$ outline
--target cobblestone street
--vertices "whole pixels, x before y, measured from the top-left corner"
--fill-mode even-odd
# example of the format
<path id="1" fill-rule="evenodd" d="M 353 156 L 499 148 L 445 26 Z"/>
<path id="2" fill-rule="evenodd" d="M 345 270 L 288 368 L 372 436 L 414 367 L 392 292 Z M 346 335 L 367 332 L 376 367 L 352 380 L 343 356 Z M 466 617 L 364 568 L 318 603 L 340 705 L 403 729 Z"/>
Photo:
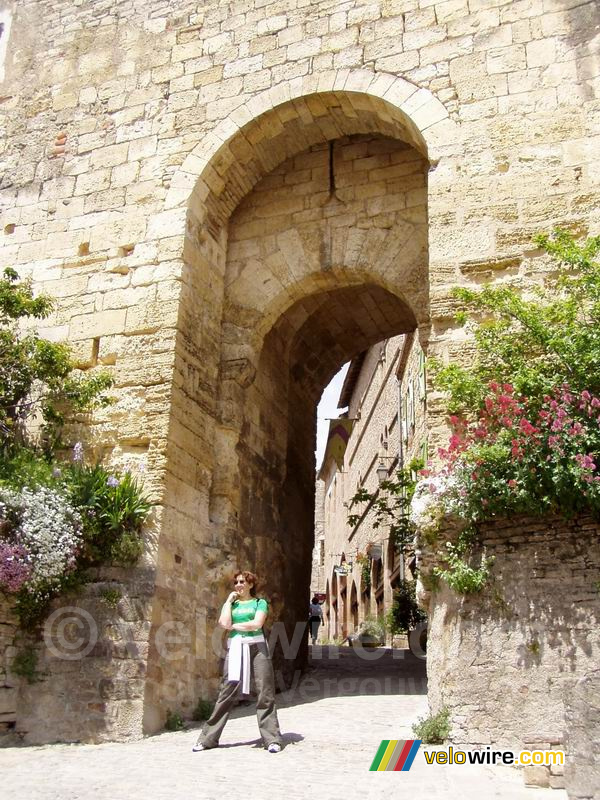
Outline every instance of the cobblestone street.
<path id="1" fill-rule="evenodd" d="M 372 652 L 369 661 L 359 658 L 350 648 L 316 647 L 313 653 L 313 668 L 279 699 L 280 721 L 286 745 L 281 754 L 269 755 L 259 744 L 253 706 L 239 706 L 227 726 L 219 749 L 192 754 L 198 728 L 163 734 L 130 743 L 94 745 L 52 745 L 41 747 L 19 747 L 0 750 L 0 769 L 4 796 L 43 800 L 169 800 L 177 798 L 223 798 L 242 791 L 245 797 L 278 797 L 283 792 L 286 799 L 309 797 L 345 798 L 388 797 L 392 791 L 408 796 L 467 800 L 484 797 L 512 800 L 566 800 L 564 791 L 525 788 L 520 772 L 511 768 L 476 766 L 428 766 L 419 751 L 410 772 L 396 775 L 368 772 L 380 740 L 412 738 L 411 723 L 427 713 L 425 663 L 404 650 Z"/>

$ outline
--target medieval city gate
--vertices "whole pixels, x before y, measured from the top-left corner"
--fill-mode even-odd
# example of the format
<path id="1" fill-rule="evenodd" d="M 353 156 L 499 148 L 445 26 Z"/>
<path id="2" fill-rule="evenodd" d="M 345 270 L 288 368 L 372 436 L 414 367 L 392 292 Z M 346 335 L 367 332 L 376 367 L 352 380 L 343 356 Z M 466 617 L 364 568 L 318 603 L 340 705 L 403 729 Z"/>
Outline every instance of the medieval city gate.
<path id="1" fill-rule="evenodd" d="M 143 561 L 135 571 L 104 569 L 76 605 L 93 619 L 99 639 L 83 660 L 69 661 L 40 646 L 41 683 L 6 688 L 19 704 L 5 707 L 29 741 L 120 739 L 160 730 L 168 708 L 190 713 L 199 695 L 209 696 L 216 683 L 217 663 L 210 641 L 230 566 L 244 558 L 266 576 L 275 614 L 289 626 L 304 618 L 312 521 L 312 420 L 317 394 L 341 362 L 380 337 L 416 328 L 427 353 L 452 358 L 462 347 L 462 333 L 454 328 L 451 286 L 500 278 L 524 285 L 541 280 L 548 265 L 530 246 L 533 234 L 563 223 L 584 234 L 597 229 L 598 4 L 568 0 L 479 0 L 270 4 L 181 0 L 117 3 L 17 0 L 8 43 L 2 109 L 6 113 L 3 261 L 61 300 L 43 333 L 69 341 L 82 368 L 111 365 L 118 403 L 95 421 L 88 445 L 118 468 L 130 458 L 148 463 L 145 484 L 157 506 Z M 453 736 L 460 741 L 518 742 L 531 722 L 563 728 L 564 690 L 596 667 L 598 595 L 590 592 L 599 563 L 594 528 L 535 522 L 525 530 L 491 530 L 490 546 L 505 548 L 501 579 L 516 615 L 511 621 L 442 593 L 435 598 L 429 668 L 436 670 L 430 701 L 453 706 Z M 432 453 L 444 432 L 436 397 L 429 395 L 429 434 Z M 107 581 L 124 593 L 117 614 L 98 600 Z M 585 702 L 576 720 L 585 734 Z"/>
<path id="2" fill-rule="evenodd" d="M 434 177 L 448 174 L 450 160 L 458 154 L 457 132 L 440 103 L 428 93 L 393 76 L 357 72 L 331 75 L 310 93 L 301 82 L 257 97 L 255 117 L 236 130 L 231 119 L 195 149 L 173 180 L 163 219 L 173 225 L 185 217 L 186 231 L 176 370 L 178 375 L 172 405 L 165 514 L 157 564 L 166 564 L 157 584 L 169 582 L 173 552 L 197 564 L 199 581 L 181 593 L 158 592 L 153 608 L 154 626 L 210 608 L 201 636 L 210 636 L 224 582 L 236 564 L 249 563 L 266 579 L 275 619 L 283 621 L 291 638 L 296 622 L 304 620 L 309 585 L 314 513 L 314 469 L 315 407 L 323 388 L 342 363 L 381 339 L 418 328 L 424 344 L 436 347 L 430 324 L 430 242 L 445 235 L 445 218 L 437 219 L 435 202 L 428 211 L 428 194 L 447 192 Z M 216 679 L 216 659 L 210 652 L 205 661 L 191 660 L 186 684 L 181 663 L 160 663 L 160 679 L 149 686 L 148 708 L 161 708 L 163 687 L 179 686 L 178 702 L 192 702 L 198 677 Z M 296 661 L 280 664 L 289 673 L 305 661 L 304 640 Z"/>

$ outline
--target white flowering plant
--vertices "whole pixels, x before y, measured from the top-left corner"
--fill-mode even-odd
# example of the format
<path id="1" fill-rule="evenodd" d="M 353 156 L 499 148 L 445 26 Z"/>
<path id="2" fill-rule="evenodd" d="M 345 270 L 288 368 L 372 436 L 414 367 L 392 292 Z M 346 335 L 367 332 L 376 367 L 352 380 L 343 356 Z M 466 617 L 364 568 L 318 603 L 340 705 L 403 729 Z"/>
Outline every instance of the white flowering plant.
<path id="1" fill-rule="evenodd" d="M 14 269 L 6 269 L 0 276 L 0 591 L 13 600 L 23 627 L 33 628 L 42 620 L 53 597 L 84 583 L 87 568 L 107 562 L 122 565 L 134 564 L 142 550 L 141 527 L 151 507 L 137 479 L 129 473 L 113 473 L 101 466 L 85 466 L 82 443 L 75 444 L 70 462 L 59 463 L 56 456 L 65 449 L 61 436 L 65 419 L 109 405 L 113 401 L 106 392 L 113 383 L 110 374 L 99 369 L 83 373 L 77 369 L 66 344 L 51 342 L 40 337 L 31 325 L 22 326 L 23 320 L 44 319 L 53 310 L 54 301 L 47 295 L 34 296 L 30 282 L 20 280 Z"/>
<path id="2" fill-rule="evenodd" d="M 37 619 L 42 608 L 46 608 L 50 599 L 72 581 L 71 574 L 77 571 L 77 559 L 82 543 L 82 524 L 80 514 L 61 491 L 44 485 L 13 490 L 5 487 L 0 488 L 0 590 L 15 597 L 17 611 L 24 628 Z"/>
<path id="3" fill-rule="evenodd" d="M 0 591 L 13 597 L 23 627 L 32 628 L 43 618 L 53 597 L 70 589 L 78 588 L 85 580 L 85 569 L 108 562 L 127 567 L 136 562 L 142 551 L 141 528 L 151 506 L 138 480 L 129 471 L 122 474 L 109 471 L 101 465 L 88 466 L 83 463 L 83 446 L 78 442 L 73 449 L 72 461 L 59 465 L 55 462 L 42 469 L 38 464 L 33 471 L 13 475 L 13 486 L 8 485 L 5 479 L 0 482 Z"/>

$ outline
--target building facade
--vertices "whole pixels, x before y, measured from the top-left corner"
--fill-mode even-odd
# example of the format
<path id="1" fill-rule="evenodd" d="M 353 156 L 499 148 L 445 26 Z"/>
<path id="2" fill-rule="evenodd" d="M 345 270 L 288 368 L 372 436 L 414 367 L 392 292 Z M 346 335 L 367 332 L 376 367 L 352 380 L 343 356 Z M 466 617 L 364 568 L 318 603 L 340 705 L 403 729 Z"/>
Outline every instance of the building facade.
<path id="1" fill-rule="evenodd" d="M 378 471 L 384 466 L 389 477 L 418 459 L 427 462 L 426 395 L 425 357 L 417 339 L 412 333 L 378 343 L 351 362 L 339 400 L 339 407 L 348 407 L 347 417 L 354 421 L 341 466 L 327 449 L 318 477 L 317 510 L 323 521 L 322 541 L 315 544 L 323 554 L 322 581 L 326 595 L 323 636 L 333 640 L 348 637 L 368 617 L 384 618 L 390 608 L 394 589 L 403 577 L 411 578 L 408 563 L 404 563 L 385 526 L 373 528 L 374 512 L 371 503 L 359 503 L 350 508 L 352 498 L 358 490 L 380 491 Z M 353 526 L 347 518 L 351 512 L 360 518 Z"/>

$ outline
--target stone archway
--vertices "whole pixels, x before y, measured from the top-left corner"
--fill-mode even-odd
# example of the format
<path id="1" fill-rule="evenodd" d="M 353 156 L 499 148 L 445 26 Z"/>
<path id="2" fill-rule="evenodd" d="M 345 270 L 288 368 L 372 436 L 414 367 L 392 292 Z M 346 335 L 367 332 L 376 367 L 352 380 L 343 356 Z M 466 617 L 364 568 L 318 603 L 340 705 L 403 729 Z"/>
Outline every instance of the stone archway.
<path id="1" fill-rule="evenodd" d="M 343 361 L 382 338 L 418 328 L 424 347 L 430 334 L 430 308 L 428 236 L 428 188 L 431 153 L 437 160 L 457 150 L 457 131 L 438 100 L 400 78 L 364 73 L 334 73 L 314 87 L 295 82 L 255 97 L 250 120 L 241 109 L 196 148 L 173 179 L 166 211 L 149 222 L 151 231 L 185 222 L 184 260 L 166 470 L 163 531 L 158 546 L 158 571 L 152 623 L 155 630 L 167 620 L 196 620 L 186 663 L 166 662 L 156 651 L 150 654 L 145 727 L 154 730 L 164 705 L 164 685 L 169 685 L 171 703 L 186 708 L 198 694 L 211 694 L 218 680 L 218 660 L 207 643 L 216 620 L 218 600 L 230 571 L 241 559 L 267 573 L 275 618 L 285 620 L 288 630 L 305 617 L 304 585 L 309 581 L 314 476 L 311 449 L 314 433 L 313 411 L 319 393 Z M 356 182 L 342 173 L 360 157 L 345 158 L 357 146 L 382 174 Z M 280 197 L 267 198 L 257 219 L 249 217 L 280 181 L 290 197 L 287 208 Z M 304 182 L 322 183 L 305 191 L 306 206 L 294 207 Z M 359 199 L 363 210 L 346 213 Z M 281 208 L 292 217 L 280 224 Z M 311 172 L 307 182 L 298 173 Z M 171 591 L 175 574 L 178 592 Z M 347 311 L 358 310 L 359 321 Z"/>
<path id="2" fill-rule="evenodd" d="M 339 69 L 294 79 L 255 95 L 250 102 L 241 104 L 228 117 L 212 129 L 192 151 L 172 178 L 164 209 L 193 207 L 203 216 L 207 199 L 229 189 L 232 207 L 254 183 L 297 149 L 297 137 L 288 135 L 293 128 L 302 128 L 301 140 L 308 144 L 334 138 L 342 132 L 351 132 L 348 126 L 353 121 L 356 128 L 353 132 L 365 132 L 366 115 L 373 114 L 378 120 L 376 126 L 366 128 L 369 132 L 385 128 L 397 134 L 399 126 L 403 131 L 403 139 L 416 147 L 434 163 L 447 154 L 457 153 L 460 147 L 460 132 L 444 105 L 430 91 L 393 74 L 359 69 Z M 331 114 L 331 108 L 339 108 L 341 113 Z"/>

